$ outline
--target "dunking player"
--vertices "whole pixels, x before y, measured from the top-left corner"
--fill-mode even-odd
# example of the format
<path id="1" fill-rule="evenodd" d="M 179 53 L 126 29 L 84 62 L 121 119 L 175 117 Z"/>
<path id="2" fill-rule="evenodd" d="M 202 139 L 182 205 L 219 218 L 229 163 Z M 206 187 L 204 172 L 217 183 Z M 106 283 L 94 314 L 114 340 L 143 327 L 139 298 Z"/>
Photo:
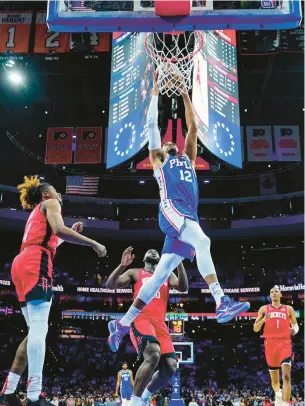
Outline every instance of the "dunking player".
<path id="1" fill-rule="evenodd" d="M 169 287 L 174 288 L 181 292 L 188 291 L 188 284 L 186 272 L 181 262 L 178 267 L 178 277 L 173 273 L 169 274 L 169 279 L 164 282 L 149 305 L 145 307 L 142 313 L 138 315 L 131 325 L 130 334 L 133 344 L 137 351 L 140 358 L 143 358 L 143 362 L 139 368 L 136 375 L 133 394 L 131 399 L 130 406 L 138 406 L 143 402 L 147 402 L 152 394 L 168 382 L 176 371 L 177 365 L 175 350 L 165 322 L 165 317 L 169 293 Z M 121 274 L 133 261 L 134 255 L 132 254 L 133 248 L 129 247 L 124 252 L 122 256 L 121 263 L 110 276 L 107 283 L 108 287 L 124 287 L 129 285 L 133 285 L 134 297 L 136 297 L 141 287 L 151 279 L 154 272 L 160 259 L 158 251 L 151 249 L 144 256 L 144 269 L 131 269 Z M 157 367 L 159 369 L 154 373 Z"/>
<path id="2" fill-rule="evenodd" d="M 171 142 L 167 142 L 161 146 L 161 139 L 158 127 L 158 95 L 157 76 L 155 76 L 155 83 L 147 117 L 149 144 L 149 156 L 160 191 L 159 226 L 166 236 L 165 244 L 169 238 L 175 241 L 180 241 L 190 249 L 196 251 L 198 269 L 208 285 L 216 303 L 216 314 L 218 323 L 225 323 L 242 312 L 247 311 L 251 305 L 247 302 L 241 303 L 232 300 L 226 296 L 220 286 L 210 252 L 210 240 L 201 229 L 197 215 L 198 201 L 198 185 L 194 165 L 197 154 L 197 125 L 193 106 L 187 93 L 183 94 L 188 132 L 186 137 L 184 150 L 180 156 L 176 145 Z M 109 322 L 110 338 L 117 350 L 122 336 L 128 331 L 128 327 L 146 305 L 150 303 L 160 287 L 168 278 L 171 273 L 181 262 L 183 258 L 180 245 L 169 250 L 163 250 L 163 254 L 152 278 L 142 287 L 136 300 L 124 317 L 119 321 Z"/>
<path id="3" fill-rule="evenodd" d="M 265 355 L 270 374 L 272 387 L 275 393 L 276 406 L 283 404 L 283 406 L 288 406 L 290 401 L 291 393 L 291 375 L 292 353 L 292 348 L 291 337 L 298 333 L 299 329 L 294 310 L 291 306 L 281 304 L 281 299 L 282 295 L 278 286 L 274 286 L 269 293 L 272 301 L 271 305 L 267 305 L 263 306 L 259 309 L 258 316 L 254 324 L 254 331 L 259 332 L 264 324 L 264 329 L 263 334 L 265 350 Z M 279 371 L 282 368 L 283 392 L 280 387 L 280 376 Z"/>
<path id="4" fill-rule="evenodd" d="M 60 194 L 48 183 L 40 184 L 38 177 L 24 177 L 24 183 L 18 186 L 20 193 L 20 199 L 23 209 L 33 209 L 27 221 L 19 255 L 14 259 L 11 272 L 19 302 L 29 330 L 27 338 L 22 342 L 18 349 L 13 367 L 6 380 L 2 392 L 10 404 L 19 404 L 14 393 L 20 378 L 28 362 L 28 375 L 27 396 L 29 404 L 39 404 L 42 385 L 42 373 L 45 355 L 45 341 L 48 329 L 48 319 L 51 305 L 52 291 L 52 264 L 56 251 L 57 246 L 64 241 L 80 245 L 91 246 L 99 256 L 106 256 L 106 250 L 104 246 L 92 240 L 65 226 L 62 218 L 61 209 L 62 200 Z M 82 225 L 78 224 L 74 228 L 80 231 Z"/>
<path id="5" fill-rule="evenodd" d="M 134 385 L 133 375 L 132 371 L 128 369 L 128 365 L 125 361 L 122 365 L 122 370 L 118 372 L 117 376 L 116 391 L 117 394 L 120 388 L 120 393 L 122 402 L 122 406 L 127 406 L 129 405 L 132 394 L 132 392 Z"/>

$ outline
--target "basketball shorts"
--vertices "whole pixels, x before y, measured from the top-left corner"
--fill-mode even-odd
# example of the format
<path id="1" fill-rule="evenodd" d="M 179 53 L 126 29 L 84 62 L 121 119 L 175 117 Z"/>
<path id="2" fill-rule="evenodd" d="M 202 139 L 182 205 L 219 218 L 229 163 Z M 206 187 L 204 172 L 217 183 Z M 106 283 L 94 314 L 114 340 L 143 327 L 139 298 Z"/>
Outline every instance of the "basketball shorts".
<path id="1" fill-rule="evenodd" d="M 176 355 L 172 340 L 169 333 L 168 329 L 165 323 L 156 319 L 151 318 L 142 313 L 138 316 L 131 325 L 130 334 L 131 340 L 138 354 L 138 358 L 142 358 L 144 350 L 148 342 L 157 343 L 160 347 L 161 355 L 164 357 L 168 357 L 176 359 Z"/>
<path id="2" fill-rule="evenodd" d="M 265 339 L 264 343 L 265 349 L 265 356 L 266 360 L 269 370 L 276 370 L 280 368 L 282 364 L 292 364 L 292 344 L 290 339 Z"/>
<path id="3" fill-rule="evenodd" d="M 11 271 L 12 281 L 15 286 L 18 299 L 22 306 L 31 301 L 38 300 L 50 301 L 52 298 L 52 272 L 53 266 L 50 252 L 42 247 L 36 246 L 31 246 L 24 249 L 20 254 L 16 256 L 13 262 Z"/>
<path id="4" fill-rule="evenodd" d="M 123 384 L 121 387 L 120 391 L 121 397 L 122 399 L 127 400 L 129 401 L 131 398 L 133 389 L 132 388 L 131 384 L 127 384 L 129 385 L 127 386 Z"/>
<path id="5" fill-rule="evenodd" d="M 162 253 L 175 253 L 191 260 L 193 260 L 195 251 L 193 246 L 190 245 L 179 240 L 178 239 L 185 225 L 185 218 L 189 218 L 199 223 L 199 220 L 196 212 L 191 208 L 187 206 L 183 205 L 179 202 L 168 199 L 160 201 L 159 220 L 159 225 L 162 232 L 170 239 L 167 244 L 172 246 L 172 251 L 168 251 L 168 249 Z"/>

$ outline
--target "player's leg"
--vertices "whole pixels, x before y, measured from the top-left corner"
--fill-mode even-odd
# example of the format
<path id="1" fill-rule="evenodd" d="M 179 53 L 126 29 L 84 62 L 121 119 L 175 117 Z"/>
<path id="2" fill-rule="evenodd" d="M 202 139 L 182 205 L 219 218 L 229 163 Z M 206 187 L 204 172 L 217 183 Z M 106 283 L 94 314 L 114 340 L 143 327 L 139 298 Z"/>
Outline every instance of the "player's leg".
<path id="1" fill-rule="evenodd" d="M 197 265 L 200 273 L 208 285 L 217 305 L 217 321 L 223 323 L 228 321 L 242 312 L 247 311 L 251 305 L 247 302 L 236 302 L 226 297 L 218 281 L 217 275 L 210 251 L 210 240 L 203 231 L 200 226 L 196 221 L 186 218 L 185 221 L 185 225 L 179 237 L 179 240 L 191 245 L 195 248 L 197 260 Z"/>
<path id="2" fill-rule="evenodd" d="M 172 271 L 174 271 L 184 258 L 176 254 L 171 254 L 167 253 L 162 255 L 153 275 L 141 288 L 136 299 L 131 306 L 125 315 L 120 321 L 115 320 L 108 323 L 110 334 L 108 342 L 112 351 L 115 352 L 118 350 L 121 339 L 129 331 L 129 327 L 133 321 L 140 313 L 146 305 L 150 303 L 162 285 L 169 277 Z"/>
<path id="3" fill-rule="evenodd" d="M 155 370 L 159 362 L 161 355 L 160 345 L 156 337 L 156 331 L 151 321 L 143 315 L 139 315 L 131 326 L 130 331 L 130 337 L 140 359 L 144 359 L 137 372 L 134 383 L 133 394 L 130 402 L 130 406 L 139 406 L 142 402 L 141 397 Z"/>
<path id="4" fill-rule="evenodd" d="M 159 344 L 155 342 L 150 342 L 148 341 L 143 352 L 143 362 L 139 368 L 136 375 L 134 384 L 133 393 L 132 398 L 131 396 L 130 406 L 140 406 L 142 403 L 141 397 L 145 389 L 150 381 L 155 370 L 158 365 L 161 355 Z"/>
<path id="5" fill-rule="evenodd" d="M 288 406 L 290 401 L 291 395 L 291 362 L 288 358 L 286 363 L 285 359 L 281 367 L 282 371 L 282 375 L 283 387 L 282 392 L 283 406 Z"/>
<path id="6" fill-rule="evenodd" d="M 28 374 L 27 397 L 31 403 L 39 400 L 42 388 L 42 374 L 45 356 L 46 342 L 46 337 L 48 330 L 48 320 L 51 306 L 52 292 L 52 262 L 49 254 L 37 247 L 30 249 L 26 259 L 26 270 L 23 282 L 23 289 L 27 306 L 29 322 L 29 328 L 27 348 L 28 368 Z"/>
<path id="7" fill-rule="evenodd" d="M 279 368 L 273 367 L 275 368 L 269 367 L 269 372 L 271 381 L 271 385 L 275 393 L 275 406 L 280 406 L 282 403 L 282 391 L 280 385 L 280 379 Z"/>
<path id="8" fill-rule="evenodd" d="M 177 361 L 174 354 L 163 354 L 158 369 L 154 374 L 152 378 L 144 392 L 143 391 L 142 400 L 144 403 L 148 403 L 151 396 L 164 386 L 167 385 L 168 381 L 175 375 L 177 368 Z"/>
<path id="9" fill-rule="evenodd" d="M 27 336 L 21 343 L 18 348 L 16 352 L 15 358 L 12 365 L 9 373 L 4 384 L 1 394 L 4 395 L 7 401 L 10 406 L 15 406 L 20 405 L 20 401 L 16 398 L 15 392 L 21 377 L 27 365 Z M 21 305 L 21 309 L 27 325 L 28 327 L 28 315 L 27 308 L 25 304 L 25 298 L 19 273 L 23 269 L 19 270 L 22 264 L 22 260 L 19 256 L 15 258 L 13 263 L 11 273 L 13 282 L 15 286 L 18 300 Z"/>
<path id="10" fill-rule="evenodd" d="M 142 397 L 142 401 L 146 403 L 148 402 L 151 395 L 168 383 L 168 382 L 176 372 L 177 368 L 177 358 L 174 346 L 167 327 L 164 322 L 154 321 L 153 325 L 155 329 L 157 339 L 160 345 L 161 353 L 161 359 L 159 364 L 158 369 L 154 374 L 152 378 L 147 387 L 143 393 Z"/>

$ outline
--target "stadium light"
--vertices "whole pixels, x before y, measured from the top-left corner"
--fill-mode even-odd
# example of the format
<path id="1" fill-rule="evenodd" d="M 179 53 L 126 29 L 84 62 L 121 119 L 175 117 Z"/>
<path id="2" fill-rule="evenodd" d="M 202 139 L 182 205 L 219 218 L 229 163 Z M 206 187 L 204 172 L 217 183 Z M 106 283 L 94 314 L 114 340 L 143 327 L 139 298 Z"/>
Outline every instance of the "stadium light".
<path id="1" fill-rule="evenodd" d="M 19 85 L 23 83 L 24 79 L 20 73 L 16 71 L 12 72 L 9 72 L 8 74 L 8 78 L 11 83 L 15 85 Z"/>

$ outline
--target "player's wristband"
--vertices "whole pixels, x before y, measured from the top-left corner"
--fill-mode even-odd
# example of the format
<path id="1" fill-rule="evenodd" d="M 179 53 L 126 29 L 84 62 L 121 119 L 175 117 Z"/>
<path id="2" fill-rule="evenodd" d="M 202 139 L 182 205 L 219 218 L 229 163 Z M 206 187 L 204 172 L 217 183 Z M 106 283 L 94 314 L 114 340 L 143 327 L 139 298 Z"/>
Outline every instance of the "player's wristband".
<path id="1" fill-rule="evenodd" d="M 295 334 L 297 334 L 299 330 L 299 327 L 297 323 L 295 324 L 293 324 L 292 327 L 295 332 Z"/>

